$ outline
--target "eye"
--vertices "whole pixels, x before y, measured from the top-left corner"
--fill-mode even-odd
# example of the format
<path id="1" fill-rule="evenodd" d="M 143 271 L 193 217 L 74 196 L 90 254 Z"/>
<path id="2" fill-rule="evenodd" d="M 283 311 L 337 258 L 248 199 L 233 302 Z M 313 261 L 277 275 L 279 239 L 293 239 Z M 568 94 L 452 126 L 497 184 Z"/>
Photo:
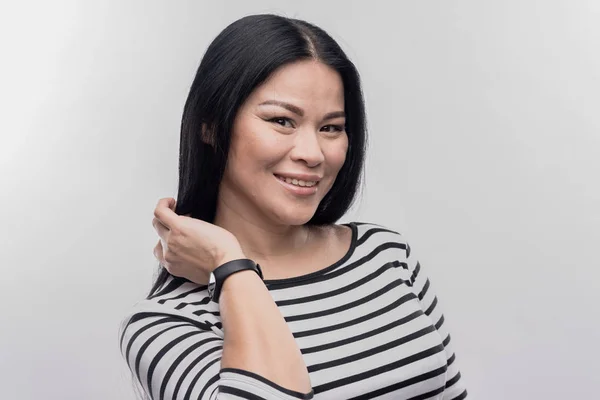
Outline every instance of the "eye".
<path id="1" fill-rule="evenodd" d="M 292 122 L 294 122 L 290 119 L 285 117 L 276 117 L 268 120 L 268 122 L 271 122 L 287 128 L 292 128 L 293 126 Z"/>
<path id="2" fill-rule="evenodd" d="M 345 131 L 345 126 L 341 125 L 327 125 L 322 128 L 321 129 L 321 130 L 325 130 L 325 132 L 332 133 L 342 132 Z"/>

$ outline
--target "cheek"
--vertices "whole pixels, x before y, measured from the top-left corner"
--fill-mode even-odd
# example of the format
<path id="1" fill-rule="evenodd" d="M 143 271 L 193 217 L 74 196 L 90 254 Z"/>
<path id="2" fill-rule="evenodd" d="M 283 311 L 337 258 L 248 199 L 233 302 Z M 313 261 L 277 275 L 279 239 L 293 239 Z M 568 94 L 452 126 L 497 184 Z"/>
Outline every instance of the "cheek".
<path id="1" fill-rule="evenodd" d="M 239 120 L 235 126 L 232 137 L 232 141 L 230 151 L 235 154 L 240 161 L 244 160 L 255 159 L 257 154 L 263 143 L 265 135 L 261 135 L 261 127 L 259 122 L 250 117 L 244 117 Z"/>
<path id="2" fill-rule="evenodd" d="M 346 137 L 346 140 L 340 140 L 339 143 L 335 143 L 334 145 L 327 149 L 326 157 L 328 161 L 329 167 L 336 172 L 340 170 L 344 163 L 347 155 L 348 145 L 348 141 Z"/>
<path id="3" fill-rule="evenodd" d="M 242 175 L 249 175 L 275 164 L 280 161 L 285 154 L 288 146 L 285 141 L 283 136 L 275 133 L 264 121 L 253 119 L 249 119 L 240 124 L 236 127 L 235 136 L 231 143 L 230 154 L 234 159 L 232 163 Z"/>

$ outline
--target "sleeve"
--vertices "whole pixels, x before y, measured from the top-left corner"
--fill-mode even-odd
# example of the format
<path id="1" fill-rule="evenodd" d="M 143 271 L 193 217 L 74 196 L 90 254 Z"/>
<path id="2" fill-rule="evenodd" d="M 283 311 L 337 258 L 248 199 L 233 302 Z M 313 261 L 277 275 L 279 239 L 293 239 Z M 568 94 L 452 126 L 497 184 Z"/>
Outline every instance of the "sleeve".
<path id="1" fill-rule="evenodd" d="M 456 361 L 456 356 L 452 345 L 451 336 L 447 328 L 446 322 L 437 298 L 434 292 L 430 281 L 417 258 L 411 251 L 410 243 L 406 242 L 406 250 L 407 266 L 411 274 L 411 281 L 413 290 L 418 299 L 425 314 L 430 317 L 436 329 L 442 338 L 447 358 L 446 384 L 443 394 L 442 400 L 461 400 L 467 398 L 467 392 Z"/>
<path id="2" fill-rule="evenodd" d="M 144 394 L 144 399 L 165 400 L 192 399 L 209 400 L 246 399 L 286 400 L 301 399 L 312 399 L 314 392 L 305 394 L 286 389 L 261 376 L 245 370 L 229 368 L 221 369 L 220 364 L 223 340 L 218 327 L 210 323 L 183 315 L 145 310 L 134 312 L 122 322 L 120 332 L 120 350 L 131 372 L 136 389 Z"/>

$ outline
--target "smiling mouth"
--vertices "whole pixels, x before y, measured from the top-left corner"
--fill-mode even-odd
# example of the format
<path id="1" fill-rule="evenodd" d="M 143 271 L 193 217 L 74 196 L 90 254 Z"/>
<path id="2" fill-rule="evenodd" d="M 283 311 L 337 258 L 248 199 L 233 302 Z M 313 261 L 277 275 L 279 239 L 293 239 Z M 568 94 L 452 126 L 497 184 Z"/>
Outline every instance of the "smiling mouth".
<path id="1" fill-rule="evenodd" d="M 279 175 L 274 174 L 275 177 L 280 180 L 291 185 L 298 187 L 305 188 L 309 188 L 314 187 L 318 185 L 319 181 L 305 181 L 291 178 L 287 178 Z"/>

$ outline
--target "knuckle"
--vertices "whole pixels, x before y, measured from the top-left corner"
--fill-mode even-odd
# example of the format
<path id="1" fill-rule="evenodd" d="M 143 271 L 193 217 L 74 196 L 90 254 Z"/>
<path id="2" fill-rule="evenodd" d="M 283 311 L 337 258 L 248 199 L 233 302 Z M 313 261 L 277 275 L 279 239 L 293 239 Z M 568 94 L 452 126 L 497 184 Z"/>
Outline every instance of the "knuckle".
<path id="1" fill-rule="evenodd" d="M 167 262 L 164 262 L 164 260 L 161 264 L 169 273 L 173 274 L 173 269 L 171 265 Z"/>
<path id="2" fill-rule="evenodd" d="M 173 224 L 173 225 L 170 229 L 170 233 L 174 236 L 180 236 L 182 233 L 182 231 L 181 227 L 177 224 Z"/>
<path id="3" fill-rule="evenodd" d="M 179 243 L 179 239 L 177 233 L 170 231 L 165 241 L 165 242 L 168 248 L 175 249 L 178 247 Z"/>
<path id="4" fill-rule="evenodd" d="M 175 265 L 167 262 L 163 264 L 163 265 L 167 271 L 171 274 L 175 276 L 181 276 L 180 269 Z"/>
<path id="5" fill-rule="evenodd" d="M 174 254 L 170 251 L 168 251 L 164 254 L 164 258 L 165 262 L 166 262 L 170 264 L 174 263 L 176 258 Z"/>

